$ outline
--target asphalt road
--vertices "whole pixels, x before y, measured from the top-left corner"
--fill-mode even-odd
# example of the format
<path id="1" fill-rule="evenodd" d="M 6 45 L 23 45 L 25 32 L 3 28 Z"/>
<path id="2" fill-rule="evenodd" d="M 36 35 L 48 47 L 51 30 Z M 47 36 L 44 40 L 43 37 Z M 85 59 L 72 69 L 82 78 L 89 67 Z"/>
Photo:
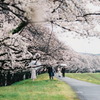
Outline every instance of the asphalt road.
<path id="1" fill-rule="evenodd" d="M 98 85 L 86 82 L 77 80 L 75 79 L 70 78 L 66 77 L 64 78 L 60 77 L 59 79 L 65 82 L 71 86 L 72 88 L 77 94 L 80 100 L 100 100 L 100 85 Z"/>

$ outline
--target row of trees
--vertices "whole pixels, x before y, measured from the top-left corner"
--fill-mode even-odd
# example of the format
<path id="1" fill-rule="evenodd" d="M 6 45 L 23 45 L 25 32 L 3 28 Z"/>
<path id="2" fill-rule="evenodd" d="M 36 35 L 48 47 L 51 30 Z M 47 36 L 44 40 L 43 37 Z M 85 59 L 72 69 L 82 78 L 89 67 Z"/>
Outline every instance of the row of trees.
<path id="1" fill-rule="evenodd" d="M 72 60 L 74 59 L 75 55 L 76 56 L 75 52 L 68 47 L 67 47 L 59 41 L 54 33 L 55 29 L 59 27 L 64 31 L 66 31 L 66 34 L 73 33 L 73 32 L 78 34 L 83 37 L 86 36 L 99 36 L 98 32 L 93 32 L 92 29 L 95 25 L 94 26 L 94 21 L 97 21 L 98 24 L 99 16 L 100 15 L 98 12 L 94 12 L 86 10 L 84 6 L 84 1 L 70 0 L 25 0 L 0 0 L 0 34 L 0 67 L 4 68 L 5 69 L 14 69 L 19 67 L 24 68 L 24 67 L 28 67 L 28 64 L 33 57 L 37 52 L 41 54 L 41 58 L 40 60 L 43 64 L 46 63 L 50 62 L 51 64 L 55 64 L 58 62 L 63 63 L 67 63 L 69 68 L 73 70 L 75 69 L 78 73 L 81 65 L 81 69 L 88 71 L 88 69 L 83 68 L 82 61 L 80 61 L 81 64 L 73 64 L 73 61 L 75 62 L 79 62 L 79 57 L 78 60 Z M 94 3 L 99 3 L 99 1 L 98 0 Z"/>
<path id="2" fill-rule="evenodd" d="M 0 23 L 4 26 L 6 26 L 2 24 L 5 24 L 6 22 L 10 23 L 8 25 L 12 24 L 16 26 L 10 28 L 10 33 L 5 33 L 0 37 L 2 37 L 0 40 L 1 50 L 0 55 L 1 59 L 0 61 L 1 67 L 7 69 L 12 68 L 19 67 L 23 68 L 28 66 L 28 64 L 35 54 L 36 53 L 38 52 L 41 53 L 41 62 L 49 63 L 48 62 L 50 61 L 51 63 L 55 63 L 60 60 L 62 59 L 63 61 L 63 56 L 60 50 L 66 50 L 63 44 L 58 41 L 55 36 L 53 32 L 53 25 L 52 21 L 50 22 L 52 27 L 52 31 L 48 28 L 43 27 L 39 25 L 38 27 L 34 24 L 30 22 L 29 22 L 28 18 L 24 16 L 25 11 L 20 8 L 21 2 L 14 2 L 16 1 L 9 2 L 9 0 L 7 2 L 5 1 L 1 1 L 0 4 L 2 15 L 1 17 L 5 16 L 3 19 L 2 23 Z M 5 30 L 5 27 L 4 28 Z"/>

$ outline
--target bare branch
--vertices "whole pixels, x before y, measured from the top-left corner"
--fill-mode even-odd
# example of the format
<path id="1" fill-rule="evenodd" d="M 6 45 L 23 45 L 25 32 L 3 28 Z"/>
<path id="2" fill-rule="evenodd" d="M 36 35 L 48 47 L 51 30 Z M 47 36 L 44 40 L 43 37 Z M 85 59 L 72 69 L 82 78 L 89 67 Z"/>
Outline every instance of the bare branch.
<path id="1" fill-rule="evenodd" d="M 84 14 L 83 17 L 90 16 L 96 16 L 94 15 L 100 16 L 100 13 L 87 13 L 89 14 Z"/>

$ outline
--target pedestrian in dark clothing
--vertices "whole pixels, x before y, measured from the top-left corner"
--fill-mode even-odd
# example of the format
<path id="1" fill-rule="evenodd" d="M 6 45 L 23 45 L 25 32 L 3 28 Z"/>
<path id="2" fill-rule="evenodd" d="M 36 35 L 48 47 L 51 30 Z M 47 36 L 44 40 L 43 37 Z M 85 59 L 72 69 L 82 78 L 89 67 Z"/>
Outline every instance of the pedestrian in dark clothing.
<path id="1" fill-rule="evenodd" d="M 50 65 L 47 67 L 47 68 L 50 80 L 51 79 L 53 79 L 54 74 L 53 69 Z"/>
<path id="2" fill-rule="evenodd" d="M 62 72 L 62 76 L 65 77 L 65 67 L 63 67 L 61 71 Z"/>

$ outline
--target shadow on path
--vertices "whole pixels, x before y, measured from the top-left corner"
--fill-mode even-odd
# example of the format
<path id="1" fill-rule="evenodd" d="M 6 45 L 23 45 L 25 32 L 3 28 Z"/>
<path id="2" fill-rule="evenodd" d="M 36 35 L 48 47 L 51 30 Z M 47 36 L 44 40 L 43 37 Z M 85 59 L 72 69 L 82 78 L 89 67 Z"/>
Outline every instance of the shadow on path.
<path id="1" fill-rule="evenodd" d="M 100 85 L 98 85 L 86 82 L 77 80 L 72 78 L 67 77 L 61 78 L 63 77 L 57 77 L 58 79 L 65 82 L 71 86 L 72 88 L 77 94 L 80 100 L 100 100 Z"/>

